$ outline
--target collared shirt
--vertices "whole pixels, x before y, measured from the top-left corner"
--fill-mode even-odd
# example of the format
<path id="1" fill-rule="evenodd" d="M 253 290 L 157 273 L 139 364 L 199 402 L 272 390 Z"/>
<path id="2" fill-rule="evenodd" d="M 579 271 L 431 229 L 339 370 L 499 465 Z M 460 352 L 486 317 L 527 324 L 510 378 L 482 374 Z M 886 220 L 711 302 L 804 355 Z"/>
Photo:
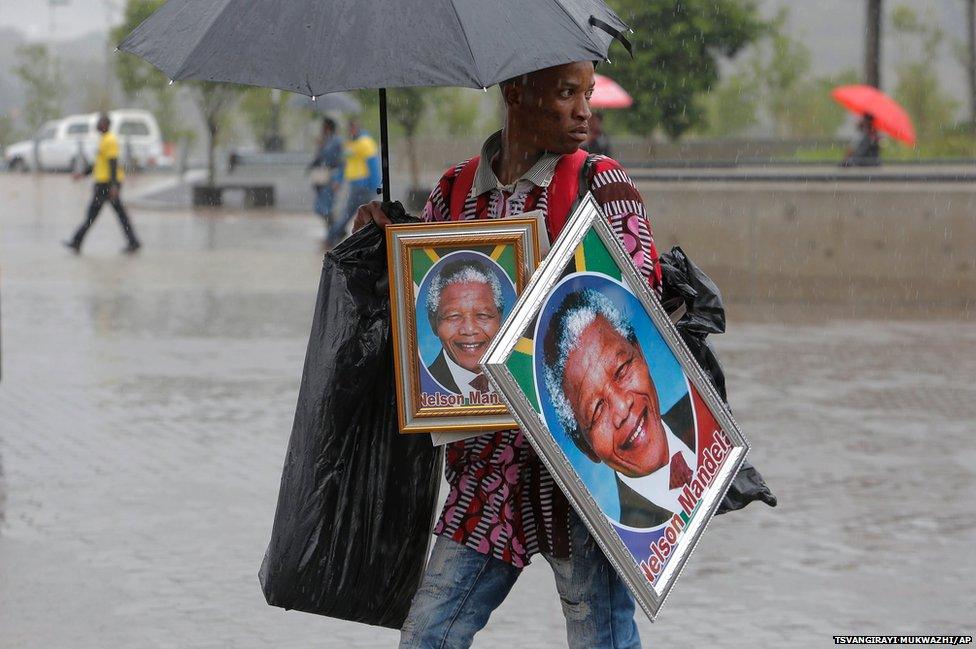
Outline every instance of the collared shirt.
<path id="1" fill-rule="evenodd" d="M 682 492 L 681 486 L 674 489 L 670 489 L 671 470 L 670 466 L 671 460 L 676 453 L 680 453 L 688 467 L 693 473 L 697 468 L 697 459 L 695 453 L 676 436 L 672 432 L 666 423 L 662 421 L 668 445 L 667 462 L 660 468 L 646 476 L 633 478 L 617 473 L 618 478 L 628 487 L 641 496 L 655 505 L 674 513 L 682 512 L 682 508 L 678 501 L 678 497 Z"/>
<path id="2" fill-rule="evenodd" d="M 370 164 L 373 159 L 378 157 L 379 149 L 374 139 L 364 132 L 355 138 L 346 140 L 344 145 L 346 160 L 343 176 L 344 180 L 352 184 L 373 184 L 377 181 L 372 178 L 373 172 L 370 168 Z"/>
<path id="3" fill-rule="evenodd" d="M 476 196 L 497 189 L 512 194 L 518 190 L 529 191 L 535 187 L 548 187 L 552 179 L 556 167 L 562 155 L 544 152 L 536 163 L 513 183 L 509 185 L 503 185 L 498 179 L 494 172 L 491 162 L 501 150 L 501 144 L 502 130 L 493 133 L 483 144 L 480 157 L 483 163 L 479 165 L 475 177 L 472 190 Z"/>
<path id="4" fill-rule="evenodd" d="M 445 473 L 450 490 L 434 533 L 519 567 L 527 565 L 534 554 L 541 552 L 560 557 L 569 556 L 569 503 L 520 430 L 508 430 L 481 435 L 447 445 Z M 641 195 L 619 163 L 605 156 L 595 156 L 589 189 L 641 275 L 656 289 L 661 285 L 657 254 Z M 545 154 L 511 186 L 502 186 L 491 169 L 491 160 L 501 147 L 501 137 L 497 132 L 485 142 L 472 186 L 459 216 L 461 220 L 511 217 L 537 209 L 548 215 L 548 190 L 561 155 Z M 431 193 L 423 213 L 424 221 L 449 221 L 452 189 L 467 160 L 446 171 Z"/>
<path id="5" fill-rule="evenodd" d="M 470 384 L 474 379 L 483 374 L 472 372 L 458 365 L 445 350 L 444 355 L 445 361 L 455 383 L 459 389 L 461 394 L 467 397 L 470 392 L 479 392 Z M 491 388 L 489 384 L 489 392 Z"/>

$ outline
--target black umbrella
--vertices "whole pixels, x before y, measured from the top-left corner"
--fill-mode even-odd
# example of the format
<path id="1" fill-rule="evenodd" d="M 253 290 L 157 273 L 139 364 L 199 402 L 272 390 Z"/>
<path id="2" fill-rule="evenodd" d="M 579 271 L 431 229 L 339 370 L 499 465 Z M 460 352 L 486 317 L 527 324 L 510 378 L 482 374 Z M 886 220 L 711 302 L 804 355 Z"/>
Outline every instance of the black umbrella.
<path id="1" fill-rule="evenodd" d="M 199 79 L 271 87 L 312 96 L 354 89 L 379 88 L 384 200 L 389 200 L 388 141 L 385 88 L 395 87 L 458 86 L 484 88 L 531 71 L 575 61 L 605 59 L 612 40 L 617 37 L 629 50 L 630 46 L 621 33 L 628 28 L 602 0 L 247 0 L 170 0 L 127 36 L 118 48 L 146 59 L 174 80 Z"/>
<path id="2" fill-rule="evenodd" d="M 362 105 L 357 99 L 348 93 L 342 92 L 335 92 L 316 97 L 314 100 L 307 96 L 293 96 L 288 103 L 292 108 L 303 108 L 321 113 L 355 114 L 362 112 Z"/>

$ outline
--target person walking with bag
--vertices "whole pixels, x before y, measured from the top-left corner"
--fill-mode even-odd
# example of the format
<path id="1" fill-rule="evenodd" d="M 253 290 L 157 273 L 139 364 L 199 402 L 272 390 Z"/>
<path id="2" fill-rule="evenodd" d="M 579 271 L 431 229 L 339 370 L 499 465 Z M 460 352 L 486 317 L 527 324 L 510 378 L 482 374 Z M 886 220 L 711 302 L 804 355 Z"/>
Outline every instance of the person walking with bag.
<path id="1" fill-rule="evenodd" d="M 109 116 L 104 113 L 99 116 L 96 127 L 101 134 L 94 165 L 85 174 L 75 173 L 72 178 L 76 181 L 89 173 L 93 176 L 95 182 L 93 196 L 88 208 L 86 218 L 70 239 L 63 244 L 75 253 L 79 253 L 85 236 L 97 217 L 105 202 L 109 202 L 115 211 L 128 242 L 123 252 L 131 254 L 139 250 L 141 245 L 120 198 L 120 189 L 125 174 L 119 162 L 119 142 L 115 134 L 110 131 L 111 122 Z"/>
<path id="2" fill-rule="evenodd" d="M 337 127 L 336 122 L 330 118 L 324 118 L 322 122 L 322 129 L 317 152 L 315 157 L 308 166 L 307 170 L 310 174 L 315 196 L 314 211 L 324 221 L 327 234 L 335 222 L 335 203 L 342 180 L 343 148 L 340 138 L 336 135 Z"/>

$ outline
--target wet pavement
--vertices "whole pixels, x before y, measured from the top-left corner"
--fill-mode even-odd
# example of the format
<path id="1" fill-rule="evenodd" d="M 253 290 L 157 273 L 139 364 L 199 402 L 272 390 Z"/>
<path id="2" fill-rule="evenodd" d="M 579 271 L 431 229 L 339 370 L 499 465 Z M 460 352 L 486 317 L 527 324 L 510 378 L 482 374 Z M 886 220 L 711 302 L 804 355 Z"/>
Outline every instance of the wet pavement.
<path id="1" fill-rule="evenodd" d="M 319 223 L 312 217 L 229 210 L 205 213 L 132 211 L 146 248 L 134 258 L 118 253 L 124 242 L 109 207 L 95 226 L 80 258 L 58 246 L 80 219 L 89 189 L 61 177 L 0 175 L 0 301 L 2 344 L 0 392 L 0 648 L 394 647 L 396 632 L 267 607 L 255 577 L 268 537 L 298 387 L 321 261 Z M 733 410 L 754 447 L 751 456 L 781 500 L 776 510 L 757 505 L 713 521 L 657 622 L 639 621 L 645 646 L 822 647 L 839 634 L 972 634 L 976 627 L 976 437 L 976 387 L 970 378 L 976 362 L 976 324 L 959 316 L 928 320 L 902 312 L 897 319 L 827 317 L 823 308 L 765 306 L 762 317 L 732 317 L 729 333 L 715 340 L 727 367 Z M 545 561 L 530 566 L 474 645 L 480 647 L 565 647 L 560 605 Z"/>

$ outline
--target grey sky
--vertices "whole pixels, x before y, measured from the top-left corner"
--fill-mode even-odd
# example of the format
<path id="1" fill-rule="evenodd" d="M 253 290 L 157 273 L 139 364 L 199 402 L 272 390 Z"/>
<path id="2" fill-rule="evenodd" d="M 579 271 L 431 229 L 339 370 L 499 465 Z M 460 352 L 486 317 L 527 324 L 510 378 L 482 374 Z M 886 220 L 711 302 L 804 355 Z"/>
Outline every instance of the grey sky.
<path id="1" fill-rule="evenodd" d="M 51 19 L 53 14 L 54 37 L 59 40 L 71 39 L 96 30 L 105 30 L 106 22 L 116 22 L 120 20 L 124 0 L 67 0 L 67 5 L 50 8 L 47 0 L 0 0 L 0 27 L 8 26 L 19 28 L 30 40 L 48 40 L 51 34 Z"/>

